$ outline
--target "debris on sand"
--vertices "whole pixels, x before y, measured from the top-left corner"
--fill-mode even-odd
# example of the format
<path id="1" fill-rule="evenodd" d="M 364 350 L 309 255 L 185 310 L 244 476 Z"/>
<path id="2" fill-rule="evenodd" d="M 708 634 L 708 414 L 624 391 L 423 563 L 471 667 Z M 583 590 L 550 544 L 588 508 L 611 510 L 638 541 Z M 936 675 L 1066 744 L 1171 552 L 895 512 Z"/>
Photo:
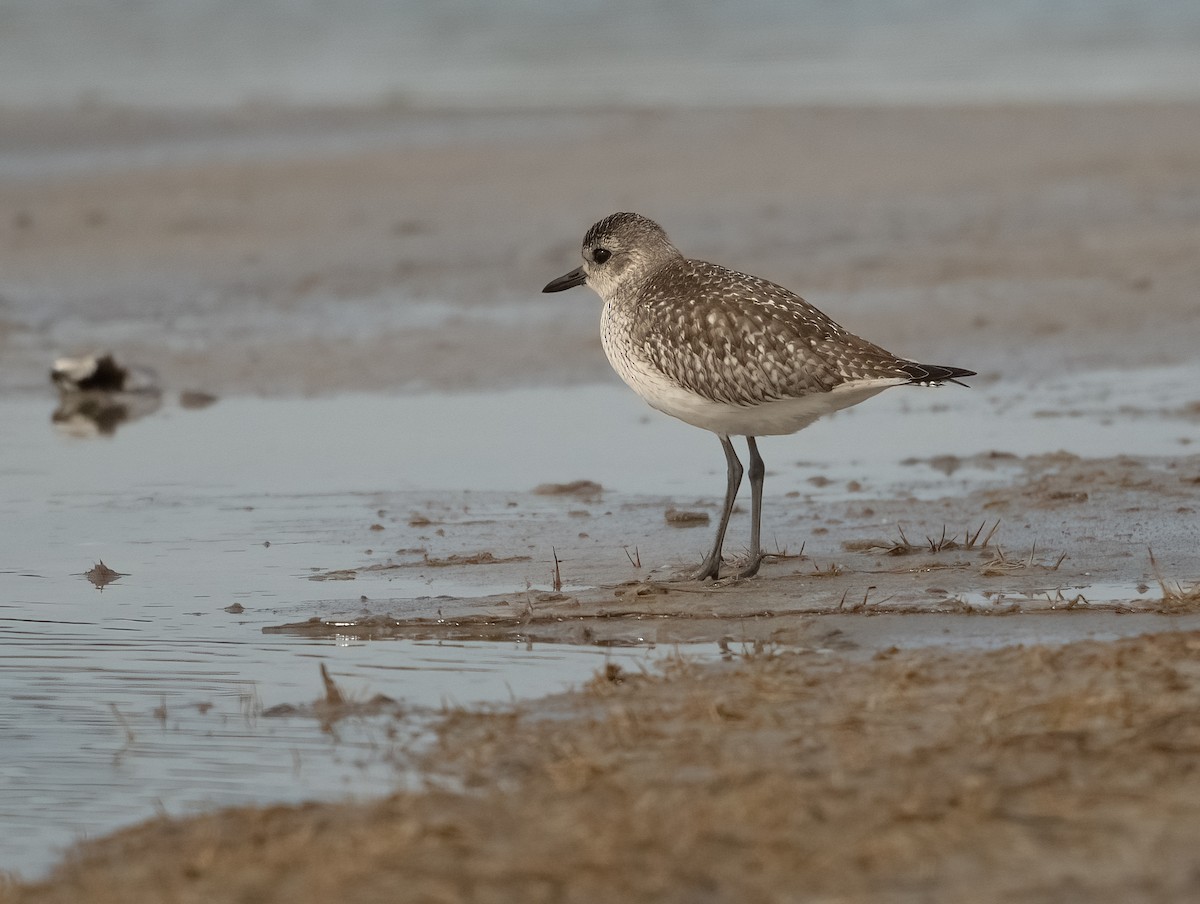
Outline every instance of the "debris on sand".
<path id="1" fill-rule="evenodd" d="M 308 576 L 308 579 L 312 581 L 322 581 L 335 580 L 339 581 L 346 580 L 355 580 L 357 576 L 356 570 L 352 569 L 340 569 L 326 572 L 315 573 Z"/>
<path id="2" fill-rule="evenodd" d="M 88 571 L 83 574 L 98 590 L 103 591 L 104 587 L 113 582 L 126 575 L 118 572 L 110 568 L 101 560 Z"/>
<path id="3" fill-rule="evenodd" d="M 661 584 L 648 581 L 635 581 L 614 589 L 614 596 L 639 597 L 669 594 L 669 588 Z"/>
<path id="4" fill-rule="evenodd" d="M 594 481 L 588 480 L 578 480 L 566 483 L 552 483 L 540 484 L 531 491 L 536 495 L 553 496 L 568 495 L 589 498 L 597 497 L 604 492 L 602 485 Z"/>
<path id="5" fill-rule="evenodd" d="M 214 395 L 203 391 L 193 390 L 185 390 L 179 393 L 179 404 L 181 408 L 192 410 L 197 410 L 209 407 L 217 401 L 218 397 Z"/>
<path id="6" fill-rule="evenodd" d="M 664 517 L 667 524 L 676 527 L 686 528 L 707 525 L 710 520 L 709 513 L 702 511 L 677 509 L 672 507 L 667 509 L 664 513 Z"/>
<path id="7" fill-rule="evenodd" d="M 464 554 L 452 554 L 443 558 L 433 557 L 423 551 L 421 560 L 406 562 L 387 562 L 364 566 L 357 568 L 339 569 L 309 574 L 308 579 L 312 581 L 342 581 L 355 580 L 360 573 L 375 572 L 420 568 L 447 568 L 460 566 L 495 565 L 530 561 L 530 555 L 498 556 L 490 551 L 485 550 L 476 553 Z"/>
<path id="8" fill-rule="evenodd" d="M 519 555 L 507 557 L 498 557 L 490 551 L 485 550 L 474 554 L 452 554 L 444 558 L 430 557 L 426 552 L 422 562 L 417 564 L 432 567 L 449 567 L 463 565 L 487 565 L 529 561 L 531 556 Z"/>

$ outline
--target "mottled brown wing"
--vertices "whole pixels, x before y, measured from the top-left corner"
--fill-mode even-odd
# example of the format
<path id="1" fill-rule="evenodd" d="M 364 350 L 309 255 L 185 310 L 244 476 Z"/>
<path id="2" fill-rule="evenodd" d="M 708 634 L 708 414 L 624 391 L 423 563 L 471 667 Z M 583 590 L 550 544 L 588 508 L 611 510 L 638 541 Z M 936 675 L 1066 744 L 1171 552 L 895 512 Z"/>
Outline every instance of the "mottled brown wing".
<path id="1" fill-rule="evenodd" d="M 658 369 L 684 387 L 706 398 L 741 406 L 829 391 L 844 382 L 881 377 L 909 378 L 901 368 L 902 359 L 850 333 L 795 294 L 771 282 L 700 261 L 682 260 L 667 265 L 648 279 L 638 298 L 639 317 L 635 339 Z"/>

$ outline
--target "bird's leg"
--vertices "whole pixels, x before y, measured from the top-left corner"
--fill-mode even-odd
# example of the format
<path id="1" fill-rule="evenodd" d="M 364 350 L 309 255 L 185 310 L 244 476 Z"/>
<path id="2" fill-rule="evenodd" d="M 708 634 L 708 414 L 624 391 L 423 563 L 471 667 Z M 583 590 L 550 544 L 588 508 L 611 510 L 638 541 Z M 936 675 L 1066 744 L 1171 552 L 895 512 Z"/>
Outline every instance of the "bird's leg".
<path id="1" fill-rule="evenodd" d="M 697 581 L 711 578 L 716 579 L 719 574 L 723 541 L 743 474 L 743 467 L 728 436 L 720 435 L 720 439 L 727 461 L 727 486 L 722 516 L 716 534 L 713 547 L 704 560 L 700 568 L 693 576 Z"/>
<path id="2" fill-rule="evenodd" d="M 749 462 L 749 477 L 752 494 L 750 557 L 747 565 L 737 574 L 740 579 L 754 576 L 758 572 L 763 559 L 760 542 L 761 536 L 761 516 L 763 487 L 765 474 L 765 467 L 753 436 L 746 437 L 750 455 Z"/>

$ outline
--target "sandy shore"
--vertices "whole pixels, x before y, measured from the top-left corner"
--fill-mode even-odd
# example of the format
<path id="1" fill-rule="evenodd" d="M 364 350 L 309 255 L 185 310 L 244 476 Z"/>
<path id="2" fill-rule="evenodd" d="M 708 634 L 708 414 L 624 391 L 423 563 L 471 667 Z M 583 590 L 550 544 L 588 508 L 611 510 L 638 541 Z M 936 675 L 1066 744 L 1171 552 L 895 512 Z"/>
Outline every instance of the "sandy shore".
<path id="1" fill-rule="evenodd" d="M 635 209 L 659 219 L 685 251 L 773 278 L 805 295 L 849 327 L 911 357 L 952 358 L 984 372 L 1051 374 L 1062 368 L 1138 365 L 1191 358 L 1198 319 L 1200 111 L 1191 105 L 968 109 L 816 109 L 675 113 L 249 113 L 198 121 L 93 112 L 59 116 L 7 113 L 0 150 L 0 239 L 6 266 L 0 289 L 0 352 L 6 360 L 3 388 L 41 386 L 48 356 L 108 345 L 162 371 L 169 383 L 221 392 L 308 393 L 410 386 L 446 388 L 605 378 L 608 372 L 596 339 L 597 302 L 587 295 L 540 296 L 540 286 L 572 265 L 586 226 L 615 209 Z"/>
<path id="2" fill-rule="evenodd" d="M 626 504 L 611 521 L 569 497 L 551 516 L 520 525 L 522 543 L 541 548 L 578 534 L 568 579 L 591 590 L 541 596 L 522 613 L 514 598 L 441 601 L 406 624 L 363 627 L 416 636 L 631 642 L 653 622 L 661 643 L 738 638 L 749 646 L 720 669 L 678 665 L 659 677 L 602 676 L 585 692 L 491 715 L 449 714 L 434 753 L 418 755 L 431 787 L 373 804 L 247 809 L 149 823 L 82 847 L 46 883 L 0 884 L 0 901 L 785 900 L 799 888 L 822 900 L 1176 901 L 1200 893 L 1192 863 L 1200 829 L 1195 753 L 1197 518 L 1200 457 L 1176 444 L 1153 456 L 1043 455 L 1002 461 L 1008 481 L 938 499 L 857 497 L 774 511 L 774 524 L 816 539 L 807 557 L 774 561 L 759 580 L 731 587 L 666 586 L 606 550 L 663 531 L 663 499 Z M 586 293 L 543 297 L 540 286 L 574 266 L 585 227 L 611 210 L 634 209 L 660 220 L 683 249 L 792 286 L 844 324 L 899 353 L 975 368 L 1000 418 L 1004 396 L 1073 373 L 1195 363 L 1200 323 L 1200 106 L 1073 107 L 437 114 L 408 111 L 254 111 L 194 120 L 110 112 L 6 113 L 0 140 L 0 392 L 42 391 L 52 356 L 103 347 L 159 371 L 168 388 L 275 395 L 578 383 L 613 379 L 597 342 L 598 301 Z M 973 597 L 1001 578 L 1009 599 L 995 611 L 1072 621 L 1062 638 L 1085 636 L 1135 611 L 1172 635 L 987 652 L 889 649 L 884 618 L 926 618 L 931 632 L 978 617 Z M 493 550 L 498 579 L 518 587 L 529 567 L 514 558 L 513 521 L 446 523 L 455 554 Z M 1147 416 L 1194 424 L 1200 395 L 1111 415 L 1132 431 Z M 1150 589 L 1091 600 L 1045 594 L 1046 585 Z M 679 532 L 664 542 L 665 557 L 683 561 L 701 541 Z M 969 542 L 966 529 L 1003 521 L 996 543 Z M 379 564 L 354 559 L 354 601 Z M 877 524 L 920 524 L 909 544 Z M 922 542 L 948 524 L 954 543 Z"/>
<path id="3" fill-rule="evenodd" d="M 379 803 L 230 810 L 183 821 L 154 821 L 89 845 L 47 884 L 0 891 L 11 902 L 248 901 L 771 901 L 804 899 L 836 901 L 1180 901 L 1196 897 L 1195 841 L 1200 830 L 1200 778 L 1193 765 L 1200 733 L 1194 702 L 1200 687 L 1200 635 L 1195 632 L 1122 641 L 965 654 L 885 651 L 862 663 L 820 649 L 751 654 L 717 668 L 696 669 L 682 660 L 661 677 L 631 676 L 613 668 L 580 694 L 498 714 L 447 717 L 426 765 L 432 776 L 429 791 L 395 795 Z"/>

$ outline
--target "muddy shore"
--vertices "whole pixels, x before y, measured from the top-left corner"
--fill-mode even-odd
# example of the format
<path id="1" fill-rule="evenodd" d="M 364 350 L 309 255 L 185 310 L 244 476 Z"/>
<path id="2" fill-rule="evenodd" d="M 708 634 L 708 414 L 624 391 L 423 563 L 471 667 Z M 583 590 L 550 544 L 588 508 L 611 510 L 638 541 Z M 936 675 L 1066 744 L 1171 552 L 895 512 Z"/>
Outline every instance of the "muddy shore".
<path id="1" fill-rule="evenodd" d="M 1066 367 L 1138 366 L 1193 359 L 1196 306 L 1200 118 L 1194 105 L 963 108 L 769 109 L 750 111 L 435 114 L 398 111 L 229 114 L 201 120 L 100 112 L 6 114 L 0 149 L 0 241 L 6 261 L 0 303 L 4 389 L 41 387 L 47 353 L 74 353 L 118 340 L 123 353 L 165 373 L 172 384 L 226 392 L 289 394 L 419 387 L 437 389 L 608 379 L 596 334 L 597 303 L 590 295 L 540 296 L 544 282 L 571 266 L 586 226 L 615 209 L 635 209 L 661 221 L 682 249 L 792 286 L 848 327 L 913 358 L 962 358 L 981 373 L 1052 374 Z"/>
<path id="2" fill-rule="evenodd" d="M 582 692 L 488 714 L 448 713 L 434 751 L 410 751 L 429 786 L 372 803 L 235 809 L 144 824 L 79 847 L 45 882 L 0 882 L 0 901 L 756 900 L 784 900 L 799 886 L 821 900 L 1175 901 L 1200 893 L 1192 852 L 1200 841 L 1200 788 L 1196 785 L 1200 457 L 1189 439 L 1200 416 L 1200 390 L 1187 388 L 1200 328 L 1200 106 L 1102 104 L 1036 107 L 559 112 L 255 111 L 188 119 L 110 111 L 6 112 L 0 139 L 0 393 L 43 393 L 50 358 L 101 347 L 156 370 L 169 390 L 275 397 L 578 385 L 614 380 L 599 346 L 595 297 L 539 295 L 541 285 L 574 265 L 583 229 L 613 209 L 634 209 L 660 220 L 684 250 L 788 284 L 849 327 L 902 354 L 976 368 L 978 400 L 999 420 L 1018 397 L 1067 437 L 1082 418 L 1105 419 L 1131 433 L 1166 422 L 1180 437 L 1135 455 L 994 449 L 941 457 L 935 435 L 913 472 L 986 470 L 988 480 L 939 495 L 859 489 L 768 498 L 768 521 L 787 540 L 759 580 L 714 587 L 665 583 L 708 539 L 708 529 L 670 526 L 668 508 L 712 514 L 715 498 L 527 492 L 465 502 L 453 493 L 371 498 L 341 560 L 325 563 L 329 600 L 270 630 L 344 634 L 594 643 L 725 643 L 730 660 L 708 668 L 680 661 L 658 676 L 604 672 Z M 1147 372 L 1173 372 L 1172 396 L 1123 405 L 1103 394 L 1071 410 L 1055 383 L 1085 372 Z M 420 601 L 389 599 L 387 578 L 404 568 L 478 574 L 523 592 Z M 984 622 L 973 649 L 930 649 L 921 641 Z M 768 493 L 800 465 L 804 439 L 769 464 Z M 544 550 L 564 559 L 566 591 L 527 589 L 551 573 Z M 388 509 L 386 551 L 370 531 L 375 508 Z"/>
<path id="3" fill-rule="evenodd" d="M 851 662 L 826 650 L 748 653 L 721 667 L 695 668 L 682 659 L 660 676 L 629 675 L 612 668 L 580 693 L 495 715 L 456 714 L 444 720 L 436 749 L 428 756 L 429 790 L 368 804 L 229 810 L 184 821 L 155 820 L 85 847 L 46 884 L 0 891 L 13 902 L 244 901 L 659 901 L 795 899 L 851 901 L 1180 901 L 1200 892 L 1193 851 L 1200 824 L 1200 779 L 1194 765 L 1200 734 L 1194 703 L 1200 687 L 1200 634 L 1193 632 L 1106 643 L 1083 642 L 1056 649 L 1031 647 L 972 654 L 885 650 L 868 662 Z"/>

